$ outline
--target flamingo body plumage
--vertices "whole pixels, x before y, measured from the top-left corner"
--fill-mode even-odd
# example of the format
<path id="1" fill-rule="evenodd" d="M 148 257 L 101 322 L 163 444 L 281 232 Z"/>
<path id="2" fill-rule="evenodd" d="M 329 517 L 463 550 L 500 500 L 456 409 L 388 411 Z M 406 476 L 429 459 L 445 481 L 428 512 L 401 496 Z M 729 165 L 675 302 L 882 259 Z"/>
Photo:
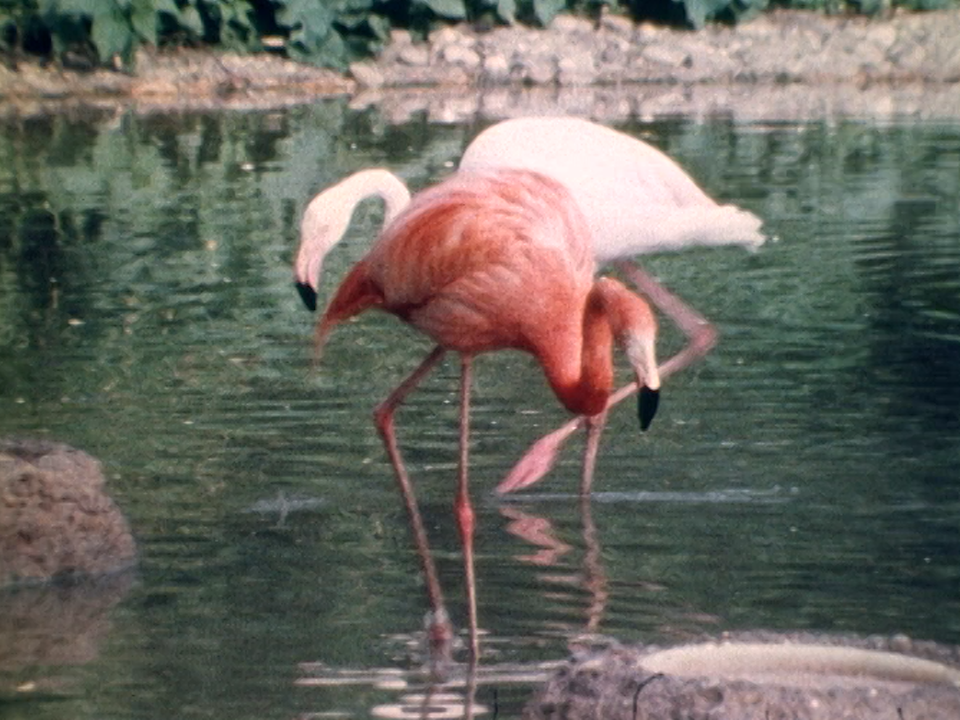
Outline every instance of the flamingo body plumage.
<path id="1" fill-rule="evenodd" d="M 333 297 L 318 326 L 318 344 L 322 346 L 334 325 L 371 307 L 388 311 L 432 338 L 440 347 L 471 356 L 500 349 L 524 350 L 538 359 L 560 401 L 575 414 L 594 415 L 602 411 L 613 386 L 611 350 L 615 340 L 624 348 L 642 384 L 654 391 L 659 388 L 655 352 L 656 321 L 647 304 L 617 281 L 607 278 L 596 280 L 588 225 L 566 188 L 543 175 L 525 170 L 490 169 L 484 172 L 461 172 L 420 194 L 385 230 L 365 258 L 356 264 Z M 581 382 L 582 373 L 590 375 L 591 382 Z"/>

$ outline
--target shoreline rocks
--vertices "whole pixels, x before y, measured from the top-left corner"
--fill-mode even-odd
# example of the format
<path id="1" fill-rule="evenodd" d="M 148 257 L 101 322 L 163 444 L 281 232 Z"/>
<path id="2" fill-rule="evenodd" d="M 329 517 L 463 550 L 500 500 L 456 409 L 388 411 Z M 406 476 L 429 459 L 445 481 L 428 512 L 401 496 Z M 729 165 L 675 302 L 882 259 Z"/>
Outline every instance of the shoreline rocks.
<path id="1" fill-rule="evenodd" d="M 952 84 L 960 82 L 960 10 L 901 15 L 879 21 L 862 17 L 829 17 L 810 12 L 773 11 L 736 27 L 713 25 L 696 32 L 635 23 L 622 16 L 606 15 L 597 23 L 571 16 L 558 16 L 546 31 L 521 26 L 503 27 L 480 33 L 466 25 L 450 26 L 434 32 L 425 44 L 416 44 L 406 31 L 395 31 L 387 48 L 377 60 L 353 63 L 350 73 L 362 88 L 463 85 L 495 88 L 504 84 L 573 86 L 636 83 L 696 84 L 701 83 L 750 83 L 773 84 L 837 82 L 932 82 Z"/>
<path id="2" fill-rule="evenodd" d="M 667 111 L 675 115 L 727 112 L 765 119 L 848 114 L 902 114 L 960 118 L 960 9 L 917 13 L 898 13 L 882 19 L 825 15 L 798 11 L 774 10 L 736 27 L 713 25 L 696 32 L 656 26 L 609 13 L 596 22 L 572 16 L 558 16 L 547 30 L 514 25 L 481 32 L 465 24 L 441 27 L 419 44 L 405 31 L 393 31 L 391 42 L 377 59 L 354 63 L 347 74 L 306 66 L 271 55 L 241 56 L 180 49 L 174 52 L 140 51 L 135 76 L 103 71 L 77 73 L 24 64 L 16 72 L 0 66 L 0 114 L 31 114 L 74 109 L 132 107 L 137 113 L 189 109 L 259 109 L 307 103 L 326 97 L 349 96 L 361 108 L 387 98 L 396 105 L 418 95 L 415 105 L 440 118 L 461 119 L 494 106 L 516 105 L 513 99 L 530 93 L 556 101 L 536 101 L 549 112 L 585 114 L 603 120 L 612 105 L 640 116 Z M 772 94 L 787 100 L 767 103 Z"/>

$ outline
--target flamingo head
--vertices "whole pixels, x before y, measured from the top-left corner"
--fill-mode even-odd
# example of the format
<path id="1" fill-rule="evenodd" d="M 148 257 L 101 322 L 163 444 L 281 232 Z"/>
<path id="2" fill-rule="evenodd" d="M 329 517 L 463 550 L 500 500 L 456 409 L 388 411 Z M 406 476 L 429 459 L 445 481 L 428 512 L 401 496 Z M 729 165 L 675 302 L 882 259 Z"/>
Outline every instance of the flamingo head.
<path id="1" fill-rule="evenodd" d="M 624 339 L 623 344 L 628 358 L 635 373 L 638 390 L 638 414 L 641 430 L 644 431 L 648 429 L 658 409 L 660 392 L 660 380 L 655 351 L 655 326 L 652 331 L 632 333 Z"/>
<path id="2" fill-rule="evenodd" d="M 305 306 L 311 311 L 317 310 L 318 289 L 323 261 L 330 248 L 338 242 L 345 232 L 349 221 L 330 200 L 329 193 L 321 193 L 310 202 L 303 215 L 300 228 L 300 243 L 294 266 L 294 278 L 296 288 Z"/>
<path id="3" fill-rule="evenodd" d="M 618 281 L 608 278 L 603 278 L 597 283 L 605 289 L 607 316 L 617 344 L 622 349 L 635 373 L 638 390 L 638 414 L 641 430 L 647 430 L 656 414 L 659 403 L 660 377 L 656 354 L 657 322 L 654 314 L 647 302 Z"/>
<path id="4" fill-rule="evenodd" d="M 308 203 L 302 218 L 300 228 L 300 244 L 294 266 L 294 281 L 301 298 L 308 309 L 315 312 L 317 305 L 317 292 L 323 261 L 326 255 L 343 237 L 346 232 L 356 205 L 367 197 L 380 196 L 385 203 L 384 224 L 388 224 L 409 204 L 410 194 L 402 180 L 384 168 L 372 168 L 357 172 L 318 194 Z"/>

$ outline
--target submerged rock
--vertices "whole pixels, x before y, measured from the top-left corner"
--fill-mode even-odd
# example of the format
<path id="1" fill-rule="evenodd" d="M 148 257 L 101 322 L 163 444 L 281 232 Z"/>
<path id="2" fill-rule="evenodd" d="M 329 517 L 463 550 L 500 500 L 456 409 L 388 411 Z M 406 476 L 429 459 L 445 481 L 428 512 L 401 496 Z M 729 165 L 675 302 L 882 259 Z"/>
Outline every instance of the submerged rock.
<path id="1" fill-rule="evenodd" d="M 136 546 L 126 519 L 104 489 L 105 481 L 99 461 L 87 454 L 68 445 L 42 440 L 0 439 L 0 587 L 18 583 L 38 583 L 59 579 L 103 575 L 131 567 L 136 562 Z"/>

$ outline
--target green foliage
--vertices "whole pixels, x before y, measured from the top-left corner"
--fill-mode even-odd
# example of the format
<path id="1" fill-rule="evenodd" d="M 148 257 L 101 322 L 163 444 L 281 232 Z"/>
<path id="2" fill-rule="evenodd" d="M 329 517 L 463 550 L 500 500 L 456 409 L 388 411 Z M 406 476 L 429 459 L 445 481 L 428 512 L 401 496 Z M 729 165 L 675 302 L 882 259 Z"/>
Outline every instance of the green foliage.
<path id="1" fill-rule="evenodd" d="M 558 14 L 565 9 L 567 3 L 562 0 L 533 0 L 533 13 L 537 21 L 543 26 L 547 26 L 554 18 Z"/>
<path id="2" fill-rule="evenodd" d="M 56 59 L 63 62 L 129 67 L 138 46 L 212 45 L 229 51 L 248 52 L 263 50 L 263 37 L 271 37 L 270 48 L 280 47 L 289 57 L 310 63 L 343 69 L 355 58 L 373 54 L 388 40 L 391 27 L 407 27 L 421 35 L 438 24 L 449 22 L 524 23 L 546 26 L 562 11 L 594 17 L 604 5 L 612 12 L 629 12 L 633 17 L 701 28 L 709 21 L 739 22 L 767 8 L 769 0 L 521 0 L 0 0 L 0 52 L 14 59 L 25 54 Z M 914 10 L 929 10 L 958 5 L 958 0 L 772 0 L 776 5 L 825 12 L 855 12 L 874 15 L 898 6 Z"/>
<path id="3" fill-rule="evenodd" d="M 467 8 L 465 0 L 414 0 L 414 6 L 419 5 L 426 9 L 438 17 L 455 21 L 467 19 Z"/>
<path id="4" fill-rule="evenodd" d="M 7 50 L 49 55 L 62 60 L 67 53 L 91 55 L 99 64 L 117 63 L 128 66 L 137 46 L 145 44 L 156 46 L 172 40 L 182 43 L 212 42 L 231 49 L 252 50 L 259 48 L 259 36 L 251 21 L 251 5 L 249 0 L 24 0 L 17 2 L 8 0 L 0 9 L 0 21 Z"/>
<path id="5" fill-rule="evenodd" d="M 337 65 L 344 54 L 343 40 L 333 27 L 336 16 L 335 10 L 331 3 L 324 0 L 290 0 L 283 4 L 277 14 L 278 25 L 287 31 L 287 50 L 293 58 L 312 60 L 318 64 L 328 64 Z"/>
<path id="6" fill-rule="evenodd" d="M 708 20 L 718 18 L 726 14 L 739 15 L 736 11 L 739 6 L 747 5 L 746 10 L 755 1 L 758 5 L 765 4 L 765 0 L 745 0 L 745 2 L 731 2 L 731 0 L 675 0 L 682 3 L 688 22 L 696 29 L 703 28 Z"/>

